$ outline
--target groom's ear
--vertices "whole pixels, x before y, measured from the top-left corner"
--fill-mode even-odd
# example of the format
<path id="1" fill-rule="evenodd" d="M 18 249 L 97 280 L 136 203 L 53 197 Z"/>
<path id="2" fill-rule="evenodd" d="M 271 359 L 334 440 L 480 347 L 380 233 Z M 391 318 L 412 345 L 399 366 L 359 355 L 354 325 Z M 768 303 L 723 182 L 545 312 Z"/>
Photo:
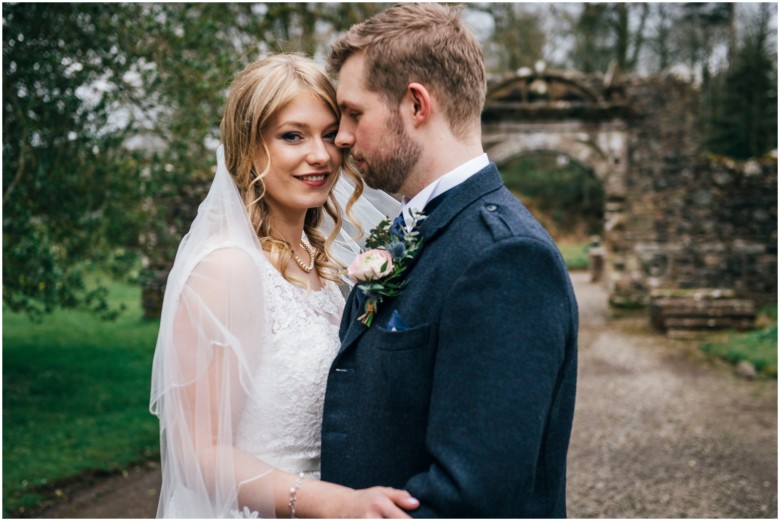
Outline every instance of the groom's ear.
<path id="1" fill-rule="evenodd" d="M 414 126 L 418 127 L 429 119 L 431 115 L 432 103 L 430 93 L 426 87 L 419 83 L 413 82 L 408 85 L 405 99 Z"/>

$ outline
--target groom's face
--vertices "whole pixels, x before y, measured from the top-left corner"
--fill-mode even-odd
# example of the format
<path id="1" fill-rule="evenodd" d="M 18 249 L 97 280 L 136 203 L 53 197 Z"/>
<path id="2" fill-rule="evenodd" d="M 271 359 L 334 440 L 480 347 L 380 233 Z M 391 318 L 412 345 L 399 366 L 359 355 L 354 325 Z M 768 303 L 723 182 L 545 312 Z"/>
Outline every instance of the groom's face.
<path id="1" fill-rule="evenodd" d="M 347 58 L 340 71 L 340 77 L 337 93 L 337 98 L 342 112 L 336 144 L 341 147 L 350 149 L 356 166 L 369 186 L 391 192 L 403 192 L 403 185 L 420 156 L 422 149 L 407 133 L 397 107 L 389 107 L 385 101 L 378 93 L 368 90 L 365 86 L 364 56 L 359 53 Z"/>

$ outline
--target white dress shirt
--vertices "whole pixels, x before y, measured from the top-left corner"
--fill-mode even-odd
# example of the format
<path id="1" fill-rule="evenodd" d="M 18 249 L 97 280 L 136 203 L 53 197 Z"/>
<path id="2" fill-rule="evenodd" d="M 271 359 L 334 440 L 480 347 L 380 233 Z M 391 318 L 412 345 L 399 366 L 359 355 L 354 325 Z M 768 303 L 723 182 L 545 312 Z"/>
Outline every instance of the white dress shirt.
<path id="1" fill-rule="evenodd" d="M 425 187 L 411 199 L 402 198 L 402 213 L 408 230 L 412 223 L 411 217 L 409 213 L 410 209 L 421 213 L 429 201 L 449 190 L 459 185 L 478 172 L 489 165 L 488 155 L 484 153 L 476 157 L 463 163 L 454 169 L 440 177 Z"/>

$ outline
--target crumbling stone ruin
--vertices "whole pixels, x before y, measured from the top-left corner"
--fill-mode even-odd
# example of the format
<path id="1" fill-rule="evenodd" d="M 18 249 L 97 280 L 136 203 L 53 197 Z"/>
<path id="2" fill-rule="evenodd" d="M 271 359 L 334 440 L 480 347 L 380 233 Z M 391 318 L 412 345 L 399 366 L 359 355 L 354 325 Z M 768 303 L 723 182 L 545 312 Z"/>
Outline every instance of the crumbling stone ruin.
<path id="1" fill-rule="evenodd" d="M 655 301 L 653 320 L 661 329 L 690 330 L 719 327 L 749 327 L 757 306 L 777 302 L 777 153 L 745 162 L 705 155 L 699 148 L 696 124 L 697 90 L 676 78 L 621 78 L 614 69 L 604 77 L 546 70 L 542 65 L 534 71 L 525 70 L 491 81 L 483 122 L 483 141 L 490 157 L 500 165 L 528 152 L 550 151 L 564 154 L 590 167 L 605 189 L 605 218 L 602 241 L 603 271 L 598 277 L 607 287 L 612 306 L 645 307 Z"/>

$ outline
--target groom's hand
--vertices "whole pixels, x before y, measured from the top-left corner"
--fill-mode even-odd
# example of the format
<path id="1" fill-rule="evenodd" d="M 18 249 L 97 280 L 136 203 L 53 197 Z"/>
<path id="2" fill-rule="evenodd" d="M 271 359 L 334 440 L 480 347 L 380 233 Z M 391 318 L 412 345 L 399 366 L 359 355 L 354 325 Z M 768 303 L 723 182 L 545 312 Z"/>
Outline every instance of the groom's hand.
<path id="1" fill-rule="evenodd" d="M 404 490 L 400 490 L 387 487 L 373 487 L 355 491 L 355 500 L 350 509 L 348 517 L 363 518 L 411 518 L 405 511 L 419 508 L 419 501 Z"/>

